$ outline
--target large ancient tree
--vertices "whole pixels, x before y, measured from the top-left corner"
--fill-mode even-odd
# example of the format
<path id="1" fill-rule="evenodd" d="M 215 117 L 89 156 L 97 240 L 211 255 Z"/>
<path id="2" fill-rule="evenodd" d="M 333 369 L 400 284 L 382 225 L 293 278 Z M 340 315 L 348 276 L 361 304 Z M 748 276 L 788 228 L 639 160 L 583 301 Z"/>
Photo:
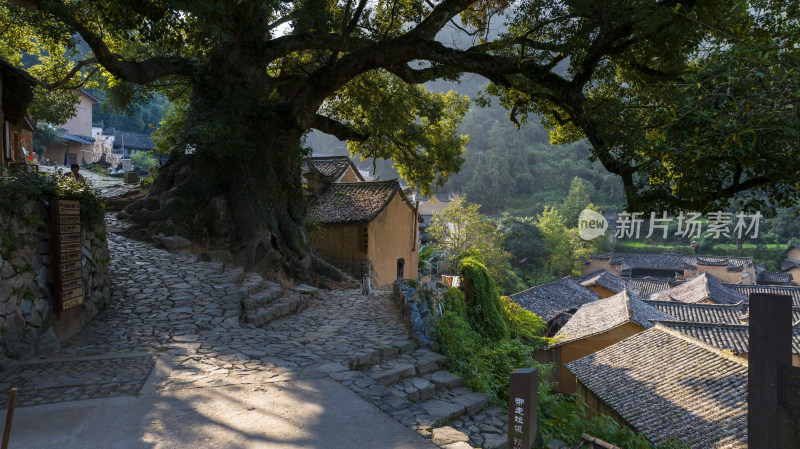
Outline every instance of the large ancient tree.
<path id="1" fill-rule="evenodd" d="M 298 276 L 321 267 L 304 231 L 305 205 L 300 173 L 303 135 L 312 128 L 348 141 L 351 151 L 362 156 L 394 159 L 405 180 L 426 189 L 459 170 L 465 139 L 455 132 L 467 104 L 455 94 L 431 94 L 419 84 L 435 79 L 456 79 L 465 72 L 486 76 L 509 105 L 513 121 L 532 110 L 571 134 L 589 137 L 596 155 L 610 171 L 620 174 L 628 187 L 633 187 L 637 167 L 604 140 L 604 127 L 614 123 L 592 98 L 612 85 L 673 76 L 682 70 L 710 27 L 732 17 L 732 0 L 689 1 L 665 0 L 526 0 L 512 3 L 502 0 L 125 0 L 0 0 L 2 55 L 13 60 L 31 49 L 31 40 L 47 50 L 31 70 L 51 92 L 64 92 L 93 74 L 104 74 L 121 98 L 145 94 L 143 89 L 162 89 L 186 105 L 175 120 L 178 131 L 169 137 L 177 150 L 160 173 L 149 197 L 131 207 L 141 233 L 175 227 L 217 247 L 231 249 L 239 263 Z M 74 55 L 78 36 L 92 49 L 88 54 Z M 490 24 L 507 23 L 502 32 L 490 32 Z"/>

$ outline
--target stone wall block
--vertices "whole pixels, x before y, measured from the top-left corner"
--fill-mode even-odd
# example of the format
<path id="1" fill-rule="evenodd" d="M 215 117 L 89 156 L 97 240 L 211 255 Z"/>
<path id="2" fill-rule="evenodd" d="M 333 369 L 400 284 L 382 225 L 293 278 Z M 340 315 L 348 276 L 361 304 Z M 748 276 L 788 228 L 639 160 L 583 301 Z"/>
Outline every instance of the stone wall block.
<path id="1" fill-rule="evenodd" d="M 13 354 L 17 348 L 23 334 L 25 322 L 20 310 L 15 305 L 13 313 L 8 314 L 8 310 L 4 321 L 2 329 L 0 329 L 0 334 L 3 338 L 2 343 L 6 353 Z"/>

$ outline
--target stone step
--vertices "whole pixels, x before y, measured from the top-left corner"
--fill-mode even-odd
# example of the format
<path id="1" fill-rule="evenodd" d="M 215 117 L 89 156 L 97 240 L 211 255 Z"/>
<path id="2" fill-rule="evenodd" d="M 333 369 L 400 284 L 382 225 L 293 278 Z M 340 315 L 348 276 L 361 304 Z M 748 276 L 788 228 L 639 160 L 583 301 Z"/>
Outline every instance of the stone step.
<path id="1" fill-rule="evenodd" d="M 265 281 L 261 275 L 251 272 L 245 272 L 238 283 L 239 285 L 239 290 L 245 298 L 257 292 L 270 284 L 278 285 L 269 281 Z"/>
<path id="2" fill-rule="evenodd" d="M 415 359 L 415 366 L 419 374 L 424 374 L 434 372 L 440 370 L 443 366 L 447 359 L 444 355 L 425 349 L 421 349 L 412 354 Z"/>
<path id="3" fill-rule="evenodd" d="M 270 286 L 249 295 L 242 299 L 242 306 L 244 310 L 254 310 L 267 304 L 271 303 L 277 299 L 283 294 L 284 290 L 278 286 Z"/>
<path id="4" fill-rule="evenodd" d="M 374 381 L 379 384 L 387 386 L 395 383 L 402 379 L 415 376 L 417 374 L 415 366 L 409 363 L 405 363 L 401 361 L 391 360 L 389 362 L 374 366 L 364 371 L 367 376 Z"/>
<path id="5" fill-rule="evenodd" d="M 310 297 L 309 295 L 299 294 L 286 294 L 275 301 L 255 310 L 249 311 L 244 314 L 244 321 L 253 325 L 260 326 L 273 320 L 299 311 L 307 307 Z"/>
<path id="6" fill-rule="evenodd" d="M 404 379 L 391 386 L 394 388 L 405 393 L 410 401 L 415 402 L 423 401 L 432 397 L 437 391 L 435 384 L 425 378 L 419 377 L 413 377 L 411 378 Z"/>
<path id="7" fill-rule="evenodd" d="M 351 357 L 347 362 L 349 370 L 363 370 L 378 364 L 384 361 L 410 354 L 417 348 L 416 343 L 410 340 L 400 340 L 379 348 L 359 353 Z"/>
<path id="8" fill-rule="evenodd" d="M 463 378 L 457 375 L 444 370 L 440 370 L 426 375 L 423 377 L 435 385 L 437 390 L 441 390 L 459 387 L 463 385 Z"/>

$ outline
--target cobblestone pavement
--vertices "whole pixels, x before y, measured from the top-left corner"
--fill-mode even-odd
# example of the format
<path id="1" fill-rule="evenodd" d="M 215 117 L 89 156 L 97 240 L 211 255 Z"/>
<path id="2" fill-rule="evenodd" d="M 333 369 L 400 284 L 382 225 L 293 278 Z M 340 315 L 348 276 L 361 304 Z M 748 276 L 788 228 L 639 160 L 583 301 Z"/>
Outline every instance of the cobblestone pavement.
<path id="1" fill-rule="evenodd" d="M 336 291 L 299 288 L 285 290 L 259 276 L 213 262 L 200 262 L 191 254 L 174 253 L 109 233 L 113 293 L 109 305 L 59 352 L 56 359 L 13 364 L 0 372 L 0 391 L 6 391 L 8 386 L 21 386 L 20 406 L 138 394 L 150 375 L 154 391 L 243 384 L 259 384 L 314 377 L 332 377 L 407 426 L 446 448 L 477 446 L 499 447 L 506 428 L 500 408 L 485 408 L 488 399 L 461 386 L 461 378 L 441 370 L 445 357 L 418 347 L 411 341 L 390 292 L 377 292 L 366 296 L 357 291 Z M 266 324 L 254 325 L 242 319 L 249 308 L 253 313 L 270 308 Z M 120 225 L 109 219 L 109 230 Z M 0 395 L 0 405 L 8 399 Z"/>

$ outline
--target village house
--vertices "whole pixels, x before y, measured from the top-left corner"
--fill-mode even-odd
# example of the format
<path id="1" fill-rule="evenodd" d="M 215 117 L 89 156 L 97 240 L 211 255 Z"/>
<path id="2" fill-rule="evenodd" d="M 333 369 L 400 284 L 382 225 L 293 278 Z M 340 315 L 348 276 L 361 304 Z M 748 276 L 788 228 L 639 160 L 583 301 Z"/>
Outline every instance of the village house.
<path id="1" fill-rule="evenodd" d="M 115 160 L 128 159 L 136 152 L 142 151 L 152 153 L 155 149 L 155 145 L 150 135 L 143 133 L 138 133 L 118 130 L 113 128 L 107 128 L 103 130 L 103 135 L 110 137 L 112 144 L 112 150 Z"/>
<path id="2" fill-rule="evenodd" d="M 791 296 L 793 307 L 800 307 L 800 286 L 788 285 L 778 286 L 756 285 L 728 284 L 723 284 L 724 287 L 734 290 L 749 297 L 752 293 L 760 293 L 784 295 Z"/>
<path id="3" fill-rule="evenodd" d="M 725 286 L 725 284 L 714 276 L 707 273 L 703 273 L 689 280 L 670 289 L 651 295 L 649 299 L 660 301 L 675 301 L 689 303 L 730 304 L 736 304 L 749 302 L 748 296 Z"/>
<path id="4" fill-rule="evenodd" d="M 418 279 L 418 246 L 420 217 L 414 207 L 402 192 L 396 179 L 388 181 L 328 183 L 314 191 L 306 192 L 309 203 L 309 218 L 318 224 L 320 229 L 312 233 L 313 244 L 327 260 L 359 279 L 369 274 L 374 285 L 380 287 L 390 286 L 396 278 Z"/>
<path id="5" fill-rule="evenodd" d="M 301 167 L 302 169 L 302 175 L 309 191 L 318 191 L 330 183 L 345 183 L 364 182 L 366 180 L 351 160 L 346 156 L 315 156 L 305 160 Z"/>
<path id="6" fill-rule="evenodd" d="M 585 262 L 581 270 L 583 276 L 602 270 L 607 270 L 621 277 L 639 278 L 652 277 L 661 279 L 692 278 L 703 273 L 708 273 L 725 282 L 732 283 L 754 284 L 756 280 L 756 268 L 751 257 L 690 256 L 675 254 L 619 253 L 609 253 L 600 255 L 591 255 L 589 260 Z"/>
<path id="7" fill-rule="evenodd" d="M 749 348 L 749 324 L 683 322 L 671 321 L 662 321 L 661 324 L 690 337 L 708 344 L 722 350 L 729 351 L 736 356 L 748 358 Z M 800 367 L 800 323 L 796 320 L 800 313 L 800 309 L 793 309 L 793 315 L 795 319 L 792 331 L 792 365 Z"/>
<path id="8" fill-rule="evenodd" d="M 670 280 L 645 277 L 646 278 L 632 279 L 625 279 L 630 284 L 636 286 L 639 290 L 638 295 L 642 298 L 648 298 L 654 294 L 668 289 L 678 285 L 678 282 Z"/>
<path id="9" fill-rule="evenodd" d="M 670 301 L 643 300 L 645 303 L 657 309 L 670 317 L 670 320 L 681 322 L 711 324 L 743 324 L 747 322 L 747 316 L 749 308 L 747 304 L 721 304 L 689 303 Z"/>
<path id="10" fill-rule="evenodd" d="M 747 399 L 748 361 L 658 324 L 649 329 L 583 358 L 567 363 L 566 368 L 577 378 L 577 392 L 587 402 L 587 414 L 592 417 L 600 413 L 608 415 L 621 424 L 642 433 L 655 444 L 662 444 L 673 438 L 695 449 L 747 449 Z"/>
<path id="11" fill-rule="evenodd" d="M 565 277 L 554 282 L 538 285 L 509 296 L 512 300 L 523 308 L 541 317 L 547 324 L 546 336 L 554 336 L 581 306 L 599 299 L 599 294 L 581 285 L 570 277 Z"/>
<path id="12" fill-rule="evenodd" d="M 796 243 L 792 244 L 787 248 L 785 258 L 788 260 L 795 260 L 800 261 L 800 243 Z"/>
<path id="13" fill-rule="evenodd" d="M 53 128 L 64 130 L 60 135 L 62 142 L 49 142 L 45 144 L 45 152 L 44 157 L 55 163 L 69 165 L 74 163 L 81 164 L 87 164 L 97 160 L 99 156 L 95 157 L 97 152 L 92 127 L 92 107 L 101 101 L 81 88 L 78 102 L 75 106 L 76 115 L 70 118 L 64 124 L 53 124 Z"/>
<path id="14" fill-rule="evenodd" d="M 33 87 L 36 83 L 33 78 L 0 58 L 0 175 L 9 167 L 17 165 L 24 165 L 29 163 L 29 156 L 32 156 L 32 134 L 34 127 L 30 120 L 24 115 L 29 103 L 33 97 Z"/>
<path id="15" fill-rule="evenodd" d="M 783 261 L 780 272 L 790 274 L 792 278 L 791 282 L 796 285 L 800 285 L 800 260 L 788 259 Z"/>
<path id="16" fill-rule="evenodd" d="M 638 296 L 642 296 L 640 287 L 631 283 L 624 279 L 606 270 L 601 271 L 589 274 L 579 279 L 578 282 L 585 287 L 597 293 L 602 298 L 606 298 L 622 292 L 626 288 Z"/>
<path id="17" fill-rule="evenodd" d="M 616 295 L 582 305 L 555 336 L 556 342 L 545 349 L 534 354 L 534 358 L 541 363 L 553 363 L 555 368 L 551 382 L 558 385 L 557 390 L 564 394 L 574 393 L 576 389 L 575 378 L 572 373 L 564 368 L 566 364 L 598 351 L 652 327 L 656 321 L 665 320 L 672 318 L 647 304 L 628 290 L 624 290 Z"/>
<path id="18" fill-rule="evenodd" d="M 762 271 L 762 272 L 758 274 L 757 281 L 757 285 L 787 285 L 792 283 L 793 278 L 791 273 Z"/>

